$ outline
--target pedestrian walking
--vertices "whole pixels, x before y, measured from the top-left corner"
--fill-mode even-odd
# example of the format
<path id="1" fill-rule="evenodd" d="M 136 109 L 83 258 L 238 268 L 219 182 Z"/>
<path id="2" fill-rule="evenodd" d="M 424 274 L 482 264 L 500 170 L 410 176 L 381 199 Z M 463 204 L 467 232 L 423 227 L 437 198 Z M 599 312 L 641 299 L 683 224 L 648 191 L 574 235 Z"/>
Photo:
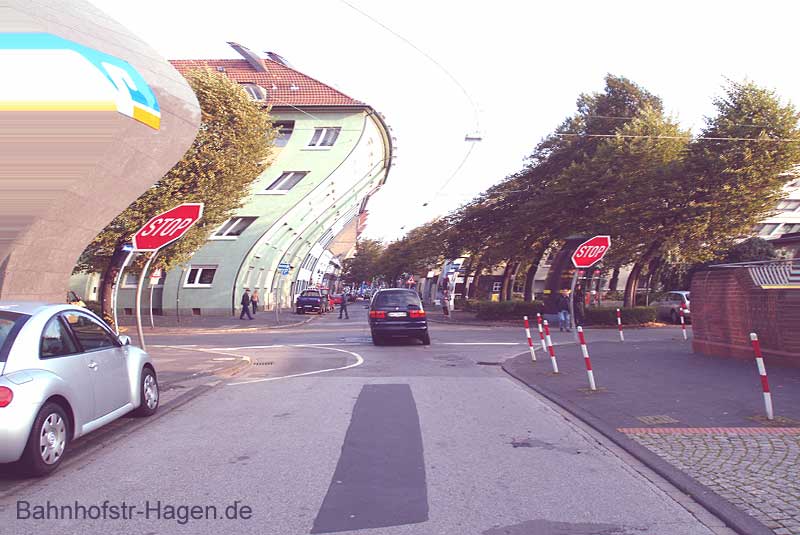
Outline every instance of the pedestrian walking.
<path id="1" fill-rule="evenodd" d="M 345 293 L 341 295 L 341 300 L 339 312 L 339 319 L 342 319 L 342 315 L 344 312 L 345 319 L 349 319 L 349 315 L 347 307 L 348 299 L 348 295 L 349 294 Z"/>
<path id="2" fill-rule="evenodd" d="M 576 286 L 575 292 L 573 298 L 573 310 L 575 318 L 575 325 L 583 325 L 585 316 L 585 295 L 581 283 Z"/>
<path id="3" fill-rule="evenodd" d="M 557 305 L 559 320 L 559 327 L 560 331 L 564 331 L 571 332 L 570 327 L 570 314 L 569 310 L 570 306 L 568 294 L 569 290 L 562 290 L 561 294 L 558 300 Z"/>
<path id="4" fill-rule="evenodd" d="M 256 314 L 259 303 L 259 299 L 260 299 L 258 290 L 256 289 L 251 296 L 252 314 L 254 315 Z"/>
<path id="5" fill-rule="evenodd" d="M 248 319 L 252 320 L 253 318 L 250 312 L 251 302 L 251 296 L 248 288 L 246 288 L 244 294 L 242 295 L 241 302 L 242 309 L 239 320 L 243 320 L 245 315 L 247 315 Z"/>

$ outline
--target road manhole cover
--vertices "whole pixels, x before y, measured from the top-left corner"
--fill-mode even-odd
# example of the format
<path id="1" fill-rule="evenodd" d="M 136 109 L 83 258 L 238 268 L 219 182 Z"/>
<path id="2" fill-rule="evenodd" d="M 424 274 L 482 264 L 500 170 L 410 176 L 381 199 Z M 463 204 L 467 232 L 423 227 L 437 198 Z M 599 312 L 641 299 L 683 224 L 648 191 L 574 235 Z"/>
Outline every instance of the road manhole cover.
<path id="1" fill-rule="evenodd" d="M 636 419 L 647 425 L 652 425 L 673 424 L 680 422 L 668 415 L 651 415 L 649 416 L 644 416 L 636 417 Z"/>

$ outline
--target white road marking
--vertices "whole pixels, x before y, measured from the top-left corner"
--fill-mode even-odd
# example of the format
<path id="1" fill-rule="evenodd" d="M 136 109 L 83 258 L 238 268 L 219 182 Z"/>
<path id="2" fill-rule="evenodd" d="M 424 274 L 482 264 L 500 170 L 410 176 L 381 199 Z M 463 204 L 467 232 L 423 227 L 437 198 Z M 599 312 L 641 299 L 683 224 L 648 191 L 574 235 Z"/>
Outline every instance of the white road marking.
<path id="1" fill-rule="evenodd" d="M 338 348 L 297 344 L 290 347 L 307 347 L 330 350 L 349 354 L 356 358 L 356 362 L 342 367 L 319 370 L 277 377 L 257 379 L 232 383 L 230 383 L 226 386 L 235 386 L 240 385 L 274 381 L 284 379 L 306 376 L 329 372 L 345 370 L 359 366 L 365 361 L 362 356 L 354 352 Z"/>
<path id="2" fill-rule="evenodd" d="M 521 343 L 501 342 L 461 342 L 459 343 L 441 343 L 436 345 L 500 345 L 505 346 L 518 345 L 522 345 Z"/>

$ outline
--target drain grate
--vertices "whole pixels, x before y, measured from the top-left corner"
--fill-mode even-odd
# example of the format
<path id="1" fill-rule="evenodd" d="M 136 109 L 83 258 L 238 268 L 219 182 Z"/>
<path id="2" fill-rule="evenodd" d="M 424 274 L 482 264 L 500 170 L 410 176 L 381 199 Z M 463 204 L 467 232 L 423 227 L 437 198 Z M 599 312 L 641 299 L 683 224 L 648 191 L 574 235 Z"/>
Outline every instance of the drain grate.
<path id="1" fill-rule="evenodd" d="M 273 365 L 274 363 L 274 361 L 257 361 L 253 363 L 253 365 L 258 366 L 266 366 Z"/>
<path id="2" fill-rule="evenodd" d="M 655 425 L 670 424 L 679 423 L 679 421 L 675 419 L 668 415 L 652 415 L 650 416 L 644 416 L 636 417 L 636 419 L 647 425 Z"/>
<path id="3" fill-rule="evenodd" d="M 476 363 L 477 365 L 494 366 L 499 366 L 502 364 L 499 362 L 481 361 L 477 361 Z"/>

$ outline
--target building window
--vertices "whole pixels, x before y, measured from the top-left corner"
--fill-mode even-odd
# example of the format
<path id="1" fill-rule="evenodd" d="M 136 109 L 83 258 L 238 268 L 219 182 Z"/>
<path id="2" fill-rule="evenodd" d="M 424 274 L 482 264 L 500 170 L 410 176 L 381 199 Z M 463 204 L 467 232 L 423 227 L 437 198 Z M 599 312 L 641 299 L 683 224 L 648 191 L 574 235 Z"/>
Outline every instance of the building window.
<path id="1" fill-rule="evenodd" d="M 280 177 L 267 187 L 262 193 L 271 194 L 276 194 L 285 193 L 289 191 L 307 175 L 309 171 L 288 171 L 281 174 Z"/>
<path id="2" fill-rule="evenodd" d="M 502 282 L 498 282 L 500 281 L 496 282 L 493 282 L 492 291 L 494 293 L 498 293 L 501 291 L 502 287 Z"/>
<path id="3" fill-rule="evenodd" d="M 792 223 L 786 223 L 788 224 L 784 224 L 781 230 L 781 233 L 784 234 L 796 233 L 800 232 L 800 223 L 790 224 Z"/>
<path id="4" fill-rule="evenodd" d="M 217 266 L 192 266 L 189 271 L 185 280 L 184 287 L 211 287 L 216 272 Z"/>
<path id="5" fill-rule="evenodd" d="M 796 211 L 800 206 L 800 200 L 784 200 L 779 202 L 777 209 L 788 212 Z"/>
<path id="6" fill-rule="evenodd" d="M 778 228 L 779 224 L 773 223 L 763 224 L 758 231 L 758 235 L 763 237 L 771 235 L 774 231 Z"/>
<path id="7" fill-rule="evenodd" d="M 316 128 L 312 137 L 308 145 L 310 147 L 330 147 L 334 145 L 341 130 L 341 127 L 325 127 L 323 128 Z"/>
<path id="8" fill-rule="evenodd" d="M 132 272 L 125 272 L 122 282 L 122 288 L 136 288 L 138 285 L 138 280 L 139 274 Z"/>
<path id="9" fill-rule="evenodd" d="M 274 145 L 277 147 L 282 147 L 286 146 L 293 132 L 295 121 L 277 121 L 273 123 L 274 127 L 278 129 L 278 134 L 274 141 Z"/>
<path id="10" fill-rule="evenodd" d="M 265 101 L 267 98 L 267 94 L 266 90 L 262 87 L 256 84 L 252 83 L 245 83 L 241 84 L 244 90 L 245 90 L 252 100 L 261 101 Z"/>
<path id="11" fill-rule="evenodd" d="M 257 219 L 257 217 L 249 216 L 242 216 L 240 217 L 234 217 L 230 219 L 216 232 L 212 235 L 211 239 L 222 239 L 234 240 Z"/>

